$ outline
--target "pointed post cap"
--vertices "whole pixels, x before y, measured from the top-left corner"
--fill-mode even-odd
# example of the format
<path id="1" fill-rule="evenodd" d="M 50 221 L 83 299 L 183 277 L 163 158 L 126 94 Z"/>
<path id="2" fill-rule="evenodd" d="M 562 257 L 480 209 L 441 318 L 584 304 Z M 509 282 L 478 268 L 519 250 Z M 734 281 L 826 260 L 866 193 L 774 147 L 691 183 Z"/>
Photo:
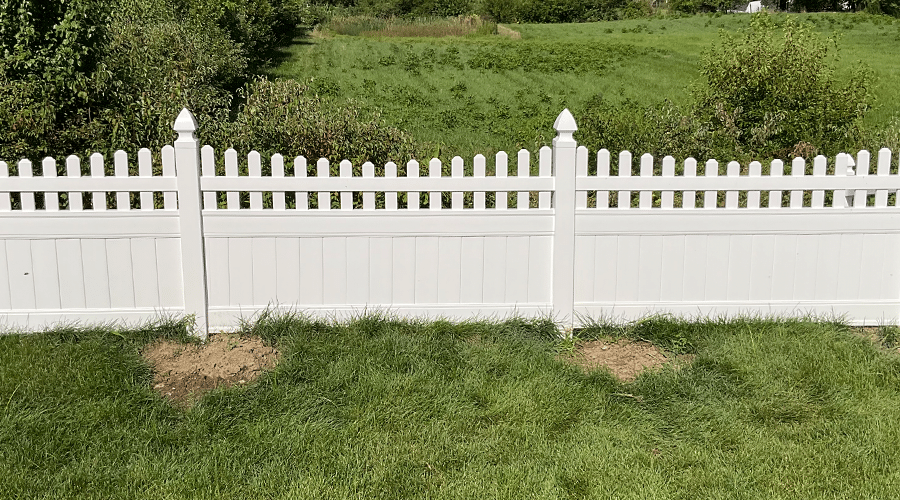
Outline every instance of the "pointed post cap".
<path id="1" fill-rule="evenodd" d="M 192 113 L 187 108 L 183 108 L 179 114 L 172 128 L 179 134 L 178 141 L 187 140 L 194 141 L 194 133 L 197 128 L 197 123 Z"/>
<path id="2" fill-rule="evenodd" d="M 578 128 L 574 118 L 570 111 L 566 108 L 558 116 L 554 124 L 554 129 L 558 132 L 557 141 L 574 141 L 572 134 L 579 129 Z"/>

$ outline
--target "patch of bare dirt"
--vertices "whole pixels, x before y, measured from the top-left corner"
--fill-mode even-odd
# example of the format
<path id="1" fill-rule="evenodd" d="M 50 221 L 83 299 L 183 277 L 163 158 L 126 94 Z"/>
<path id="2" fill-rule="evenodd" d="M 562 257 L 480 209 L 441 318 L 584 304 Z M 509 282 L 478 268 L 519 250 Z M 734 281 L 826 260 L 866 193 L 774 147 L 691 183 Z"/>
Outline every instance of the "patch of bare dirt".
<path id="1" fill-rule="evenodd" d="M 680 365 L 690 363 L 693 359 L 694 355 L 668 355 L 649 342 L 621 339 L 615 342 L 603 340 L 590 341 L 579 344 L 572 355 L 567 357 L 567 361 L 589 371 L 600 368 L 608 369 L 617 378 L 624 381 L 632 381 L 643 371 L 649 369 L 656 369 L 669 363 Z"/>
<path id="2" fill-rule="evenodd" d="M 264 344 L 259 337 L 244 337 L 234 334 L 210 334 L 208 341 L 203 344 L 185 344 L 169 341 L 164 341 L 149 345 L 142 354 L 153 369 L 154 375 L 153 389 L 165 398 L 177 404 L 188 405 L 204 393 L 222 385 L 229 386 L 249 383 L 260 375 L 264 370 L 272 368 L 276 365 L 279 355 L 277 350 Z"/>
<path id="3" fill-rule="evenodd" d="M 517 31 L 498 25 L 497 28 L 497 34 L 515 40 L 521 39 L 521 33 Z"/>

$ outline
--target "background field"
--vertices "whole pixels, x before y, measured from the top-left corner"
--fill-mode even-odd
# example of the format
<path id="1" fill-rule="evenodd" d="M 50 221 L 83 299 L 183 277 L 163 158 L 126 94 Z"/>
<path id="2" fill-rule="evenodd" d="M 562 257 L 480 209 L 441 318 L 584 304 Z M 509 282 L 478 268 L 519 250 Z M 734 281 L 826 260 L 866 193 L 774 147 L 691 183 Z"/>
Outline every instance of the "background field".
<path id="1" fill-rule="evenodd" d="M 368 111 L 381 111 L 385 122 L 410 132 L 414 138 L 433 144 L 434 155 L 490 153 L 498 150 L 535 149 L 550 142 L 553 136 L 552 124 L 559 111 L 568 106 L 577 120 L 589 101 L 597 96 L 616 102 L 629 99 L 646 106 L 665 100 L 684 106 L 690 101 L 690 85 L 700 79 L 698 71 L 702 50 L 720 41 L 719 31 L 736 32 L 749 24 L 750 16 L 735 14 L 675 18 L 657 17 L 634 20 L 576 24 L 506 25 L 521 34 L 519 41 L 496 35 L 471 35 L 462 37 L 424 38 L 337 35 L 325 29 L 287 49 L 286 60 L 269 72 L 274 77 L 311 80 L 318 94 L 342 103 L 353 99 Z M 862 14 L 776 14 L 776 23 L 792 15 L 813 25 L 822 36 L 835 36 L 838 77 L 845 79 L 863 63 L 872 68 L 877 78 L 875 106 L 864 119 L 865 128 L 883 129 L 900 110 L 900 32 L 900 20 Z"/>

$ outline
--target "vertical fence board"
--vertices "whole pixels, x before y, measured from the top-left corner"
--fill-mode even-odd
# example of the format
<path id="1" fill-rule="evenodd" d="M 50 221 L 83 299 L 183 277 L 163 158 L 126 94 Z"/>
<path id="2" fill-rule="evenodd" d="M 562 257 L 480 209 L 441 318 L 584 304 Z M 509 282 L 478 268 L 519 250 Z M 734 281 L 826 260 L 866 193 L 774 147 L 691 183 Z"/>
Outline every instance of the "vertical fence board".
<path id="1" fill-rule="evenodd" d="M 888 234 L 884 245 L 882 262 L 883 266 L 881 275 L 882 281 L 880 291 L 880 297 L 896 297 L 900 296 L 900 265 L 895 257 L 900 253 L 900 235 L 896 234 Z"/>
<path id="2" fill-rule="evenodd" d="M 868 176 L 870 171 L 870 156 L 867 151 L 860 151 L 855 172 L 855 176 L 863 177 Z M 867 190 L 863 189 L 858 189 L 853 192 L 853 207 L 858 208 L 865 207 L 867 203 Z"/>
<path id="3" fill-rule="evenodd" d="M 35 196 L 33 192 L 21 192 L 20 195 L 21 211 L 32 212 L 35 210 Z M 26 159 L 24 159 L 19 161 L 18 166 L 18 171 L 19 177 L 25 178 L 29 178 L 33 177 L 33 167 L 32 162 Z"/>
<path id="4" fill-rule="evenodd" d="M 415 303 L 420 304 L 432 304 L 437 302 L 438 294 L 438 268 L 439 246 L 439 238 L 435 237 L 417 237 L 415 243 Z M 432 174 L 435 164 L 432 161 Z"/>
<path id="5" fill-rule="evenodd" d="M 483 302 L 493 304 L 501 303 L 505 300 L 507 244 L 507 237 L 495 236 L 493 237 L 488 237 L 484 239 L 484 291 Z"/>
<path id="6" fill-rule="evenodd" d="M 419 192 L 411 191 L 407 193 L 407 210 L 419 210 L 421 201 Z M 418 178 L 420 173 L 419 171 L 420 167 L 419 163 L 414 160 L 410 160 L 407 164 L 407 178 Z"/>
<path id="7" fill-rule="evenodd" d="M 619 245 L 618 241 L 619 237 L 612 235 L 595 237 L 594 246 L 594 254 L 593 258 L 595 268 L 593 298 L 594 301 L 612 302 L 616 299 L 618 284 L 617 286 L 618 272 L 618 251 Z"/>
<path id="8" fill-rule="evenodd" d="M 340 207 L 341 210 L 353 210 L 353 201 L 352 192 L 348 191 L 343 191 L 339 193 Z M 339 165 L 339 177 L 344 178 L 353 178 L 353 170 L 352 163 L 348 160 L 342 160 Z"/>
<path id="9" fill-rule="evenodd" d="M 861 260 L 863 247 L 864 238 L 864 234 L 843 234 L 841 238 L 839 263 L 841 264 L 838 268 L 838 294 L 837 299 L 848 300 L 853 300 L 859 298 Z"/>
<path id="10" fill-rule="evenodd" d="M 505 303 L 519 304 L 527 302 L 527 296 L 529 275 L 527 271 L 529 260 L 529 237 L 525 236 L 511 236 L 507 238 L 506 277 L 505 289 L 506 293 L 504 301 Z"/>
<path id="11" fill-rule="evenodd" d="M 654 159 L 652 155 L 648 153 L 646 153 L 641 156 L 640 163 L 640 177 L 644 178 L 653 177 L 653 165 Z M 652 207 L 652 197 L 653 193 L 650 191 L 643 190 L 639 192 L 639 208 L 645 209 Z"/>
<path id="12" fill-rule="evenodd" d="M 300 280 L 301 274 L 300 251 L 300 240 L 295 237 L 279 237 L 275 239 L 276 285 L 276 300 L 282 304 L 296 304 L 300 302 Z"/>
<path id="13" fill-rule="evenodd" d="M 324 246 L 321 238 L 299 238 L 300 248 L 300 304 L 325 304 L 323 283 L 325 278 L 324 272 L 325 268 L 324 262 Z"/>
<path id="14" fill-rule="evenodd" d="M 376 237 L 369 240 L 369 295 L 371 304 L 382 305 L 390 305 L 392 302 L 393 274 L 393 238 L 387 237 Z"/>
<path id="15" fill-rule="evenodd" d="M 730 239 L 729 235 L 714 234 L 707 237 L 706 270 L 705 299 L 711 301 L 719 301 L 727 299 L 727 290 L 728 286 L 727 279 L 729 267 Z"/>
<path id="16" fill-rule="evenodd" d="M 461 283 L 462 279 L 461 270 L 461 266 L 462 238 L 458 237 L 439 237 L 438 260 L 438 272 L 437 281 L 438 285 L 437 302 L 444 303 L 459 303 L 461 294 Z"/>
<path id="17" fill-rule="evenodd" d="M 610 172 L 610 152 L 606 149 L 601 149 L 597 154 L 597 177 L 608 177 Z M 609 208 L 609 191 L 602 190 L 596 192 L 596 208 L 601 209 Z"/>
<path id="18" fill-rule="evenodd" d="M 659 301 L 661 292 L 661 283 L 663 279 L 662 272 L 662 241 L 663 237 L 658 235 L 644 235 L 640 237 L 640 262 L 638 292 L 638 300 L 645 301 Z"/>
<path id="19" fill-rule="evenodd" d="M 475 191 L 473 194 L 473 208 L 476 210 L 484 210 L 486 207 L 486 193 L 483 191 Z M 484 178 L 486 175 L 486 164 L 484 160 L 480 161 L 477 155 L 473 165 L 473 177 L 478 178 Z M 496 206 L 499 210 L 501 203 L 505 209 L 506 202 L 505 198 L 506 194 L 504 193 L 497 192 L 495 197 L 496 201 Z M 498 177 L 501 175 L 500 170 L 501 170 L 500 165 L 501 160 L 500 153 L 497 154 L 497 169 L 496 173 Z"/>
<path id="20" fill-rule="evenodd" d="M 714 209 L 717 207 L 718 197 L 718 191 L 704 191 L 704 200 L 703 209 Z M 705 177 L 718 177 L 718 161 L 711 159 L 706 162 L 705 171 Z"/>
<path id="21" fill-rule="evenodd" d="M 706 296 L 707 269 L 705 265 L 708 245 L 708 237 L 705 235 L 685 235 L 685 263 L 683 296 L 686 301 L 696 302 L 704 300 Z"/>
<path id="22" fill-rule="evenodd" d="M 747 195 L 747 209 L 756 209 L 760 208 L 760 191 L 756 190 L 752 191 L 749 191 Z M 752 161 L 749 165 L 749 177 L 757 178 L 761 176 L 761 163 L 758 161 Z"/>
<path id="23" fill-rule="evenodd" d="M 276 153 L 271 158 L 271 176 L 274 178 L 285 178 L 284 157 L 280 154 Z M 281 211 L 285 211 L 285 192 L 280 190 L 272 192 L 272 206 L 273 210 Z"/>
<path id="24" fill-rule="evenodd" d="M 21 309 L 29 310 L 36 308 L 34 274 L 34 266 L 31 251 L 31 240 L 12 239 L 6 241 L 6 262 L 9 279 L 9 286 L 11 293 L 11 306 L 12 310 Z"/>
<path id="25" fill-rule="evenodd" d="M 174 147 L 168 145 L 163 147 L 161 152 L 162 166 L 163 177 L 176 177 L 175 152 Z M 164 209 L 169 210 L 175 210 L 178 208 L 177 201 L 177 192 L 173 191 L 163 192 L 163 201 Z"/>
<path id="26" fill-rule="evenodd" d="M 832 300 L 837 296 L 838 278 L 838 274 L 835 269 L 839 262 L 840 254 L 840 234 L 824 234 L 818 236 L 818 256 L 816 266 L 816 274 L 817 278 L 814 298 L 818 300 Z"/>
<path id="27" fill-rule="evenodd" d="M 375 210 L 376 206 L 375 199 L 375 191 L 367 191 L 362 194 L 363 200 L 363 210 Z M 374 164 L 370 162 L 365 162 L 362 167 L 362 174 L 364 178 L 375 178 L 375 173 Z"/>
<path id="28" fill-rule="evenodd" d="M 205 178 L 211 178 L 216 177 L 214 149 L 209 145 L 205 145 L 200 149 L 201 163 L 201 175 Z M 217 193 L 213 191 L 207 191 L 203 193 L 203 209 L 208 210 L 215 210 L 218 208 Z M 201 190 L 204 184 L 201 181 Z M 145 174 L 141 173 L 142 177 Z"/>
<path id="29" fill-rule="evenodd" d="M 416 238 L 412 237 L 400 237 L 393 240 L 393 259 L 392 266 L 393 270 L 392 283 L 392 295 L 394 304 L 414 304 L 416 300 Z"/>
<path id="30" fill-rule="evenodd" d="M 60 291 L 60 305 L 64 309 L 86 308 L 85 291 L 85 278 L 83 265 L 82 252 L 80 240 L 74 239 L 61 239 L 56 241 Z"/>
<path id="31" fill-rule="evenodd" d="M 205 247 L 207 251 L 206 260 L 207 258 L 209 305 L 226 306 L 231 304 L 231 297 L 230 288 L 231 284 L 229 250 L 229 238 L 207 238 Z"/>
<path id="32" fill-rule="evenodd" d="M 73 178 L 81 177 L 80 158 L 74 155 L 71 155 L 66 158 L 66 177 Z M 69 212 L 78 212 L 83 210 L 83 196 L 81 192 L 68 192 Z"/>
<path id="33" fill-rule="evenodd" d="M 726 200 L 725 209 L 734 209 L 738 208 L 738 191 L 733 189 L 726 192 Z M 728 162 L 726 173 L 727 177 L 732 178 L 737 178 L 740 174 L 740 165 L 737 161 Z"/>
<path id="34" fill-rule="evenodd" d="M 259 306 L 265 306 L 275 302 L 277 295 L 277 279 L 278 271 L 276 267 L 277 261 L 275 238 L 269 237 L 251 237 L 252 288 L 253 304 Z"/>
<path id="35" fill-rule="evenodd" d="M 729 301 L 745 301 L 749 300 L 751 279 L 752 253 L 752 235 L 731 235 L 729 244 L 730 246 L 729 253 L 726 296 Z"/>
<path id="36" fill-rule="evenodd" d="M 156 240 L 156 249 L 159 285 L 160 307 L 173 307 L 184 307 L 184 291 L 181 258 L 181 246 L 178 238 L 161 238 Z"/>
<path id="37" fill-rule="evenodd" d="M 848 174 L 848 164 L 849 156 L 839 154 L 835 161 L 835 168 L 834 177 L 846 177 Z M 847 205 L 847 197 L 848 191 L 841 189 L 833 190 L 833 199 L 832 208 L 845 208 Z"/>
<path id="38" fill-rule="evenodd" d="M 640 268 L 640 236 L 618 236 L 617 259 L 616 301 L 632 302 L 639 300 Z"/>
<path id="39" fill-rule="evenodd" d="M 105 176 L 104 157 L 99 153 L 95 153 L 90 156 L 90 169 L 91 177 L 97 178 L 101 178 Z M 92 203 L 94 211 L 105 211 L 107 208 L 106 193 L 101 191 L 94 191 L 92 194 Z"/>
<path id="40" fill-rule="evenodd" d="M 308 167 L 306 158 L 302 156 L 299 156 L 294 159 L 294 176 L 297 178 L 307 178 L 307 171 Z M 308 191 L 295 191 L 295 209 L 304 211 L 309 208 Z"/>
<path id="41" fill-rule="evenodd" d="M 109 271 L 105 240 L 101 239 L 81 239 L 83 265 L 85 280 L 85 292 L 86 308 L 102 309 L 111 307 L 109 284 Z"/>
<path id="42" fill-rule="evenodd" d="M 128 154 L 120 149 L 114 153 L 114 169 L 115 177 L 120 178 L 125 178 L 129 177 Z M 116 210 L 126 211 L 131 209 L 130 196 L 130 192 L 126 191 L 118 191 L 116 194 Z"/>
<path id="43" fill-rule="evenodd" d="M 865 234 L 863 240 L 862 249 L 860 257 L 859 292 L 858 299 L 875 300 L 880 299 L 881 282 L 884 277 L 883 273 L 884 265 L 884 254 L 883 250 L 887 245 L 887 241 L 890 235 L 884 234 Z M 896 255 L 889 257 L 895 259 Z"/>
<path id="44" fill-rule="evenodd" d="M 457 156 L 452 159 L 451 166 L 451 177 L 455 178 L 459 178 L 463 177 L 463 158 Z M 451 193 L 451 209 L 456 210 L 461 210 L 463 207 L 463 192 L 459 191 L 455 191 Z M 478 162 L 485 163 L 485 158 L 483 155 L 479 154 L 474 157 L 474 162 Z"/>
<path id="45" fill-rule="evenodd" d="M 890 175 L 890 150 L 882 149 L 879 153 L 876 176 L 885 176 Z M 875 197 L 875 208 L 883 208 L 887 206 L 888 196 L 887 190 L 876 190 Z"/>
<path id="46" fill-rule="evenodd" d="M 253 269 L 252 238 L 242 238 L 234 237 L 228 239 L 229 299 L 229 305 L 246 306 L 254 305 L 253 298 Z"/>
<path id="47" fill-rule="evenodd" d="M 508 156 L 506 152 L 500 151 L 495 155 L 495 176 L 497 177 L 504 178 L 508 176 L 509 171 Z M 504 210 L 508 208 L 509 193 L 505 191 L 495 193 L 495 209 L 500 210 Z M 484 208 L 484 193 L 481 191 L 481 208 Z M 476 193 L 475 201 L 476 207 L 474 208 L 478 208 L 479 200 Z M 484 168 L 482 168 L 482 175 L 484 175 Z M 476 170 L 478 169 L 476 160 Z"/>
<path id="48" fill-rule="evenodd" d="M 395 191 L 385 192 L 385 210 L 398 210 L 398 193 Z M 393 162 L 388 162 L 385 167 L 385 178 L 397 178 L 397 165 Z"/>
<path id="49" fill-rule="evenodd" d="M 131 247 L 131 239 L 118 238 L 105 240 L 108 259 L 110 299 L 111 306 L 115 308 L 135 308 L 135 284 L 133 280 L 133 267 Z"/>
<path id="50" fill-rule="evenodd" d="M 7 212 L 11 210 L 11 202 L 10 193 L 6 192 L 0 192 L 0 212 Z M 0 183 L 2 183 L 9 178 L 9 168 L 7 163 L 0 161 Z"/>
<path id="51" fill-rule="evenodd" d="M 31 242 L 31 246 L 34 278 L 35 304 L 37 309 L 60 309 L 59 274 L 55 240 L 48 239 L 46 240 L 35 240 Z"/>
<path id="52" fill-rule="evenodd" d="M 619 156 L 618 177 L 630 177 L 632 174 L 632 156 L 630 152 L 626 151 L 622 151 Z M 618 191 L 617 209 L 627 209 L 631 207 L 631 191 Z"/>
<path id="53" fill-rule="evenodd" d="M 370 271 L 369 248 L 370 237 L 350 237 L 346 238 L 347 256 L 347 304 L 364 305 L 371 302 L 369 295 L 370 284 L 369 279 Z"/>
<path id="54" fill-rule="evenodd" d="M 46 157 L 42 163 L 42 176 L 45 178 L 57 178 L 57 167 L 56 160 L 50 157 Z M 59 199 L 58 192 L 45 192 L 45 209 L 49 212 L 57 212 L 59 209 Z"/>
<path id="55" fill-rule="evenodd" d="M 666 156 L 663 158 L 662 169 L 662 176 L 665 178 L 674 178 L 675 159 L 671 156 Z M 672 209 L 674 206 L 674 191 L 670 190 L 666 190 L 661 193 L 661 208 L 666 209 Z"/>
<path id="56" fill-rule="evenodd" d="M 347 300 L 347 237 L 328 237 L 323 239 L 323 292 L 325 304 L 345 304 Z"/>
<path id="57" fill-rule="evenodd" d="M 316 163 L 317 177 L 323 178 L 330 176 L 330 165 L 328 159 L 324 158 L 320 158 Z M 331 192 L 320 192 L 317 193 L 318 210 L 331 210 Z"/>
<path id="58" fill-rule="evenodd" d="M 797 253 L 797 235 L 785 234 L 776 235 L 774 259 L 772 287 L 772 294 L 771 296 L 773 300 L 793 300 L 793 285 L 795 269 L 795 261 Z"/>
<path id="59" fill-rule="evenodd" d="M 590 302 L 595 300 L 594 295 L 594 288 L 596 272 L 595 267 L 596 260 L 595 247 L 596 237 L 592 235 L 576 235 L 575 252 L 574 256 L 576 273 L 574 275 L 574 298 L 575 302 Z"/>
<path id="60" fill-rule="evenodd" d="M 660 292 L 659 300 L 666 301 L 679 301 L 683 299 L 684 289 L 684 269 L 685 237 L 681 235 L 663 237 Z"/>
<path id="61" fill-rule="evenodd" d="M 251 151 L 248 155 L 248 176 L 251 178 L 261 178 L 261 156 L 259 152 L 255 151 Z M 263 208 L 262 201 L 262 192 L 258 191 L 253 191 L 249 193 L 250 201 L 250 210 L 260 210 Z"/>
<path id="62" fill-rule="evenodd" d="M 138 171 L 139 177 L 143 178 L 152 177 L 152 155 L 150 150 L 146 148 L 141 148 L 138 152 Z M 154 198 L 153 192 L 145 191 L 139 192 L 140 204 L 140 209 L 143 211 L 150 211 L 155 209 Z M 209 149 L 211 155 L 212 148 L 208 146 L 203 149 Z"/>
<path id="63" fill-rule="evenodd" d="M 685 209 L 692 209 L 696 208 L 696 191 L 692 190 L 683 192 L 682 207 Z M 689 178 L 696 177 L 697 171 L 697 161 L 693 158 L 687 158 L 684 163 L 684 176 Z"/>
<path id="64" fill-rule="evenodd" d="M 442 193 L 439 191 L 432 191 L 429 195 L 429 208 L 432 210 L 440 210 L 442 207 Z M 433 178 L 437 178 L 441 177 L 442 164 L 440 160 L 434 157 L 429 163 L 429 177 Z"/>
<path id="65" fill-rule="evenodd" d="M 776 236 L 767 234 L 765 235 L 753 235 L 751 244 L 752 250 L 750 268 L 749 299 L 757 301 L 768 300 L 771 298 L 773 283 L 773 276 L 775 260 L 775 254 Z"/>
<path id="66" fill-rule="evenodd" d="M 11 309 L 11 291 L 9 286 L 10 282 L 10 276 L 8 266 L 8 259 L 5 240 L 0 239 L 0 310 L 5 309 Z M 4 169 L 4 165 L 0 165 L 0 173 Z M 4 193 L 0 193 L 0 198 L 1 200 Z"/>
<path id="67" fill-rule="evenodd" d="M 539 154 L 539 177 L 550 177 L 551 174 L 553 151 L 550 147 L 545 146 L 540 149 Z M 551 208 L 551 192 L 545 191 L 538 194 L 538 208 L 545 209 Z"/>
<path id="68" fill-rule="evenodd" d="M 462 278 L 461 282 L 460 301 L 464 303 L 479 303 L 483 301 L 484 268 L 485 251 L 484 242 L 484 238 L 474 237 L 463 237 L 461 243 L 461 274 Z"/>
<path id="69" fill-rule="evenodd" d="M 530 176 L 530 152 L 522 148 L 517 155 L 517 177 L 526 177 Z M 526 191 L 517 192 L 516 209 L 528 209 L 530 205 L 530 193 Z"/>
<path id="70" fill-rule="evenodd" d="M 550 292 L 552 283 L 551 274 L 551 270 L 552 254 L 551 250 L 552 244 L 552 238 L 547 236 L 531 236 L 529 240 L 528 285 L 528 301 L 534 303 L 549 303 L 551 299 Z"/>
<path id="71" fill-rule="evenodd" d="M 769 193 L 769 200 L 768 208 L 773 209 L 778 209 L 782 207 L 783 200 L 782 199 L 783 192 L 780 190 L 771 190 Z M 783 174 L 783 161 L 776 159 L 771 162 L 770 167 L 770 177 L 781 177 Z"/>
<path id="72" fill-rule="evenodd" d="M 134 284 L 134 303 L 136 307 L 160 307 L 159 288 L 159 282 L 157 268 L 156 244 L 153 238 L 132 238 L 130 244 L 132 263 L 139 263 L 132 266 L 132 280 Z M 216 268 L 217 273 L 219 268 Z"/>
<path id="73" fill-rule="evenodd" d="M 827 159 L 822 155 L 816 157 L 814 161 L 813 172 L 813 177 L 824 177 L 826 173 Z M 824 190 L 816 190 L 812 192 L 811 206 L 814 208 L 824 208 L 824 197 L 825 193 Z"/>
<path id="74" fill-rule="evenodd" d="M 576 155 L 575 174 L 577 178 L 587 177 L 588 171 L 588 150 L 583 146 L 579 146 L 576 151 Z M 588 194 L 586 190 L 578 190 L 575 194 L 575 209 L 582 209 L 587 207 L 587 200 Z"/>
<path id="75" fill-rule="evenodd" d="M 805 159 L 801 157 L 793 158 L 791 172 L 791 177 L 801 177 L 805 175 Z M 803 190 L 791 190 L 790 195 L 790 208 L 794 209 L 803 207 Z"/>

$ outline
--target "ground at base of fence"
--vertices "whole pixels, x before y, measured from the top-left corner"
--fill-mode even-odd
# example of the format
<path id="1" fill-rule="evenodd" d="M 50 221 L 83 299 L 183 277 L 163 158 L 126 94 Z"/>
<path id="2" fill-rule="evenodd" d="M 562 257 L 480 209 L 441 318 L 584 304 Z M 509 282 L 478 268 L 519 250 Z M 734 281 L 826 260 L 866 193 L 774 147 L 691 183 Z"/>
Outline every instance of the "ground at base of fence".
<path id="1" fill-rule="evenodd" d="M 677 355 L 666 353 L 649 342 L 621 339 L 617 341 L 605 340 L 598 340 L 579 343 L 573 352 L 564 354 L 560 356 L 562 360 L 580 367 L 587 372 L 597 369 L 606 369 L 617 378 L 626 382 L 633 381 L 642 371 L 657 369 L 667 364 L 671 363 L 677 368 L 689 363 L 693 360 L 694 355 Z"/>
<path id="2" fill-rule="evenodd" d="M 276 366 L 280 354 L 277 349 L 267 346 L 259 337 L 243 337 L 233 334 L 210 334 L 208 341 L 202 344 L 189 344 L 167 341 L 150 344 L 142 354 L 154 372 L 153 388 L 157 393 L 175 404 L 189 406 L 203 394 L 220 386 L 242 385 L 252 382 L 265 370 Z"/>

